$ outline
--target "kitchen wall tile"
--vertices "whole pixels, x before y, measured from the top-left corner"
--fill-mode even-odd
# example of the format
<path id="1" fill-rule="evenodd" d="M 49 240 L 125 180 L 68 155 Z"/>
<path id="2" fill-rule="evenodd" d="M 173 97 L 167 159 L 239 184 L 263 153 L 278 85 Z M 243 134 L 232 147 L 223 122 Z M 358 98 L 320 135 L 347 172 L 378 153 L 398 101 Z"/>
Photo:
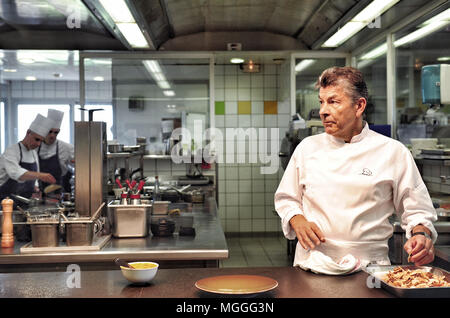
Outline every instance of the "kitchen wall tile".
<path id="1" fill-rule="evenodd" d="M 238 100 L 250 101 L 251 97 L 251 89 L 249 88 L 240 88 L 239 86 L 238 91 Z"/>
<path id="2" fill-rule="evenodd" d="M 250 180 L 242 180 L 240 179 L 239 182 L 238 184 L 239 190 L 237 191 L 242 192 L 252 192 L 252 181 Z M 239 179 L 240 177 L 239 175 Z M 237 189 L 237 186 L 236 187 Z"/>
<path id="3" fill-rule="evenodd" d="M 234 89 L 229 88 L 225 88 L 225 101 L 237 101 L 237 89 L 233 88 Z"/>
<path id="4" fill-rule="evenodd" d="M 264 86 L 264 82 L 263 75 L 259 74 L 252 74 L 251 77 L 251 88 L 263 88 Z"/>
<path id="5" fill-rule="evenodd" d="M 227 193 L 238 193 L 239 191 L 239 184 L 238 180 L 226 180 L 225 183 L 225 189 Z"/>
<path id="6" fill-rule="evenodd" d="M 224 80 L 224 85 L 225 89 L 237 89 L 237 80 L 236 76 L 231 76 L 225 75 Z"/>
<path id="7" fill-rule="evenodd" d="M 24 81 L 22 85 L 22 90 L 32 90 L 33 88 L 33 82 L 31 81 Z M 48 84 L 48 89 L 55 90 L 55 84 L 53 81 Z"/>
<path id="8" fill-rule="evenodd" d="M 252 114 L 264 114 L 264 102 L 262 101 L 252 101 Z"/>
<path id="9" fill-rule="evenodd" d="M 225 198 L 227 207 L 228 206 L 238 206 L 239 204 L 239 194 L 237 193 L 226 193 Z"/>
<path id="10" fill-rule="evenodd" d="M 239 217 L 239 207 L 237 206 L 227 206 L 226 209 L 226 217 L 230 219 L 238 219 Z"/>
<path id="11" fill-rule="evenodd" d="M 238 167 L 235 166 L 229 167 L 227 165 L 226 170 L 226 180 L 238 180 Z"/>
<path id="12" fill-rule="evenodd" d="M 226 128 L 230 128 L 237 127 L 238 125 L 238 119 L 237 115 L 226 115 L 225 118 L 225 126 Z"/>
<path id="13" fill-rule="evenodd" d="M 225 114 L 237 114 L 238 104 L 236 101 L 226 101 L 225 104 Z"/>
<path id="14" fill-rule="evenodd" d="M 252 179 L 252 169 L 251 165 L 239 165 L 238 170 L 238 176 L 240 180 Z"/>
<path id="15" fill-rule="evenodd" d="M 261 201 L 256 204 L 258 205 L 253 205 L 252 208 L 252 218 L 262 218 L 265 213 L 265 206 L 261 204 L 263 204 L 264 200 Z"/>
<path id="16" fill-rule="evenodd" d="M 239 218 L 242 219 L 252 219 L 252 208 L 250 207 L 246 207 L 240 206 L 239 209 Z"/>
<path id="17" fill-rule="evenodd" d="M 274 128 L 278 127 L 278 116 L 276 115 L 264 115 L 264 127 L 270 128 Z M 269 134 L 268 139 L 270 136 Z M 270 132 L 271 131 L 267 132 L 270 133 Z"/>
<path id="18" fill-rule="evenodd" d="M 251 126 L 257 128 L 264 127 L 264 115 L 259 114 L 255 114 L 251 116 Z"/>
<path id="19" fill-rule="evenodd" d="M 256 192 L 252 193 L 252 204 L 255 206 L 260 205 L 265 201 L 264 199 L 264 195 L 266 194 Z"/>
<path id="20" fill-rule="evenodd" d="M 225 125 L 225 116 L 221 115 L 217 115 L 216 113 L 215 120 L 215 127 L 223 128 Z"/>
<path id="21" fill-rule="evenodd" d="M 252 223 L 254 222 L 250 219 L 242 219 L 244 220 L 239 220 L 239 231 L 242 232 L 251 232 L 252 228 Z"/>
<path id="22" fill-rule="evenodd" d="M 224 75 L 225 71 L 225 65 L 221 65 L 218 64 L 214 65 L 214 71 L 215 75 Z"/>
<path id="23" fill-rule="evenodd" d="M 242 114 L 243 115 L 238 115 L 238 126 L 242 128 L 247 128 L 251 127 L 251 117 L 250 115 L 246 115 Z"/>
<path id="24" fill-rule="evenodd" d="M 257 165 L 259 166 L 252 166 L 252 179 L 261 180 L 262 184 L 264 181 L 264 176 L 265 175 L 261 174 L 261 166 Z"/>
<path id="25" fill-rule="evenodd" d="M 277 65 L 271 64 L 265 64 L 264 67 L 264 74 L 266 75 L 271 74 L 276 75 L 277 73 Z"/>
<path id="26" fill-rule="evenodd" d="M 264 99 L 263 89 L 261 88 L 252 88 L 251 91 L 251 99 L 255 101 L 263 101 Z"/>
<path id="27" fill-rule="evenodd" d="M 268 100 L 264 101 L 264 114 L 277 114 L 278 112 L 277 105 L 277 101 L 266 101 Z"/>
<path id="28" fill-rule="evenodd" d="M 252 231 L 255 232 L 264 232 L 265 230 L 265 219 L 253 219 L 252 222 Z"/>
<path id="29" fill-rule="evenodd" d="M 238 66 L 234 65 L 225 65 L 224 67 L 225 75 L 234 75 L 236 76 L 237 74 Z"/>
<path id="30" fill-rule="evenodd" d="M 224 88 L 216 88 L 214 91 L 215 96 L 214 97 L 215 100 L 218 101 L 223 101 L 225 98 L 225 92 Z"/>
<path id="31" fill-rule="evenodd" d="M 289 116 L 291 112 L 290 108 L 290 104 L 289 101 L 281 101 L 283 102 L 278 102 L 278 113 L 281 114 L 289 114 Z"/>
<path id="32" fill-rule="evenodd" d="M 239 206 L 251 206 L 252 202 L 252 194 L 250 193 L 239 193 Z"/>
<path id="33" fill-rule="evenodd" d="M 264 91 L 264 100 L 276 100 L 277 98 L 277 89 L 275 88 L 265 88 Z"/>
<path id="34" fill-rule="evenodd" d="M 264 87 L 267 88 L 277 88 L 277 76 L 275 75 L 265 75 L 264 78 Z"/>
<path id="35" fill-rule="evenodd" d="M 280 223 L 279 219 L 267 219 L 265 220 L 266 224 L 266 231 L 269 232 L 282 232 L 281 225 L 281 221 Z"/>
<path id="36" fill-rule="evenodd" d="M 265 195 L 265 205 L 268 206 L 269 206 L 273 207 L 274 205 L 274 192 L 266 192 Z"/>
<path id="37" fill-rule="evenodd" d="M 252 191 L 253 193 L 258 192 L 264 192 L 265 188 L 265 184 L 263 180 L 264 179 L 253 179 L 252 184 Z M 262 202 L 259 203 L 263 203 L 263 200 Z"/>
<path id="38" fill-rule="evenodd" d="M 249 74 L 246 74 L 240 73 L 238 77 L 238 87 L 241 88 L 250 88 L 251 86 L 251 79 Z"/>
<path id="39" fill-rule="evenodd" d="M 273 205 L 269 206 L 266 206 L 265 209 L 265 218 L 268 219 L 279 219 L 279 217 Z"/>
<path id="40" fill-rule="evenodd" d="M 291 116 L 289 115 L 284 114 L 282 115 L 279 114 L 277 119 L 278 123 L 277 127 L 288 127 Z M 281 135 L 284 136 L 284 134 Z"/>
<path id="41" fill-rule="evenodd" d="M 226 219 L 225 224 L 225 231 L 228 232 L 240 232 L 240 224 L 239 220 L 235 219 Z"/>
<path id="42" fill-rule="evenodd" d="M 251 102 L 249 101 L 244 101 L 240 100 L 242 101 L 238 101 L 238 114 L 242 114 L 243 115 L 247 114 L 251 114 Z"/>
<path id="43" fill-rule="evenodd" d="M 34 98 L 43 98 L 44 96 L 44 92 L 43 90 L 39 90 L 35 89 L 32 91 L 33 97 Z"/>

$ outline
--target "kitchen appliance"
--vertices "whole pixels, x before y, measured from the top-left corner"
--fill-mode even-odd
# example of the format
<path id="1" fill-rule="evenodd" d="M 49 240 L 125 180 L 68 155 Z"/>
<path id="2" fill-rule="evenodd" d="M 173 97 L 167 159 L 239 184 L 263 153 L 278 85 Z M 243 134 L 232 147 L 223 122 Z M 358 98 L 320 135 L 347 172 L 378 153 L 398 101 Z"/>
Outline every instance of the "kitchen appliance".
<path id="1" fill-rule="evenodd" d="M 151 231 L 154 236 L 172 236 L 175 229 L 175 222 L 166 218 L 152 218 L 151 225 Z"/>
<path id="2" fill-rule="evenodd" d="M 147 204 L 135 205 L 121 205 L 119 201 L 111 201 L 108 205 L 108 217 L 112 230 L 113 236 L 118 238 L 133 237 L 144 237 L 148 235 L 148 223 L 147 221 L 151 213 L 152 204 Z"/>
<path id="3" fill-rule="evenodd" d="M 450 104 L 450 65 L 446 64 L 436 64 L 434 65 L 427 65 L 422 67 L 421 74 L 421 78 L 422 98 L 423 104 L 429 104 L 433 105 L 438 104 Z"/>
<path id="4" fill-rule="evenodd" d="M 75 209 L 79 216 L 85 216 L 89 217 L 102 203 L 107 195 L 107 164 L 106 155 L 107 151 L 106 128 L 106 123 L 89 121 L 90 122 L 75 122 Z"/>

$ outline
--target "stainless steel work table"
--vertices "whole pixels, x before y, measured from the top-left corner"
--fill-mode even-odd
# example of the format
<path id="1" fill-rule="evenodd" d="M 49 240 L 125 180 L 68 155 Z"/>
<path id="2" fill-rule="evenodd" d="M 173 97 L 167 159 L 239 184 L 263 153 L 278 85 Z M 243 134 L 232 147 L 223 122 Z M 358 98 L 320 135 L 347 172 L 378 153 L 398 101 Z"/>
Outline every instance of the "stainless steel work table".
<path id="1" fill-rule="evenodd" d="M 193 226 L 196 232 L 196 236 L 180 236 L 176 233 L 170 237 L 158 237 L 150 235 L 144 238 L 111 238 L 100 251 L 86 251 L 30 254 L 20 254 L 20 247 L 26 243 L 16 242 L 13 249 L 0 248 L 0 272 L 11 272 L 29 270 L 60 270 L 70 264 L 75 263 L 86 269 L 109 269 L 116 268 L 112 261 L 117 257 L 130 261 L 145 260 L 159 262 L 162 268 L 191 267 L 218 267 L 219 260 L 228 258 L 228 248 L 218 215 L 215 200 L 211 197 L 204 205 L 194 205 L 192 213 L 194 221 Z"/>

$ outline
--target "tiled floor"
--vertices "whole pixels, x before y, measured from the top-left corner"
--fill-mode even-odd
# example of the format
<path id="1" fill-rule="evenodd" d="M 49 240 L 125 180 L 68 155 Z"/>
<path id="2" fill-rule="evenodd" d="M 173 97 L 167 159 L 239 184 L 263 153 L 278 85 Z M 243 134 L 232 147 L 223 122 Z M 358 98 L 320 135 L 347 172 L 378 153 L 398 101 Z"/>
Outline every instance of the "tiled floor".
<path id="1" fill-rule="evenodd" d="M 292 262 L 288 256 L 287 251 L 287 244 L 286 240 L 282 234 L 274 234 L 267 234 L 236 235 L 226 235 L 229 252 L 229 259 L 221 260 L 219 266 L 222 267 L 267 267 L 292 266 Z"/>

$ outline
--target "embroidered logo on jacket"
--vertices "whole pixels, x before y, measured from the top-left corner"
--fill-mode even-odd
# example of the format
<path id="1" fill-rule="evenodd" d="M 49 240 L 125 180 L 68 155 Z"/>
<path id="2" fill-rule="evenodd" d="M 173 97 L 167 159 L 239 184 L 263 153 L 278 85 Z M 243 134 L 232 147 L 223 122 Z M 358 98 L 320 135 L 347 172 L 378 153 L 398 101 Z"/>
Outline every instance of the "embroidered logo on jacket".
<path id="1" fill-rule="evenodd" d="M 361 174 L 361 175 L 372 176 L 372 172 L 367 168 L 363 168 L 363 170 Z"/>

